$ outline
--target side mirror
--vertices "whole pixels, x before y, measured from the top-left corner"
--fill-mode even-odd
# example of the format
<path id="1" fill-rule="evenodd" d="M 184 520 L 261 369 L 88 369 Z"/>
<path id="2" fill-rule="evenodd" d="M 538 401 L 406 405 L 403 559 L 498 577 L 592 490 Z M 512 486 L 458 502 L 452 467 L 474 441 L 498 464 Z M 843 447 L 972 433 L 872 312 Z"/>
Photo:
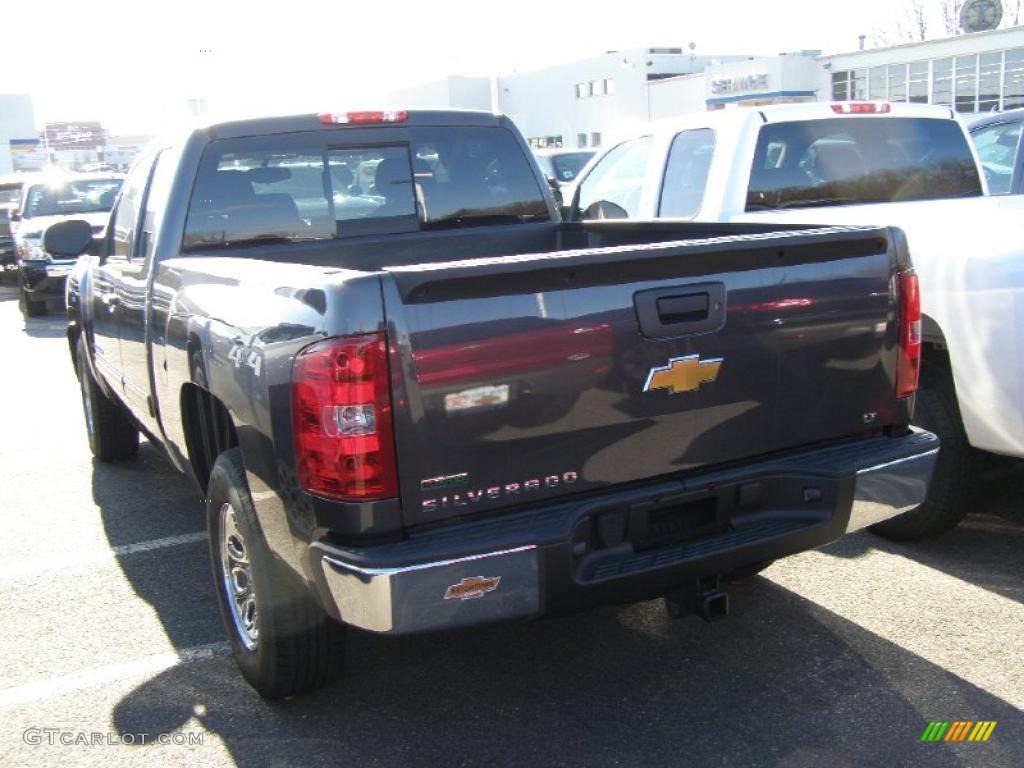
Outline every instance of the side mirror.
<path id="1" fill-rule="evenodd" d="M 87 221 L 75 219 L 57 223 L 52 225 L 45 230 L 42 241 L 43 248 L 46 252 L 57 256 L 76 257 L 86 252 L 92 242 L 92 227 Z"/>
<path id="2" fill-rule="evenodd" d="M 10 212 L 9 219 L 12 222 L 19 222 L 22 218 L 21 211 L 13 210 Z"/>

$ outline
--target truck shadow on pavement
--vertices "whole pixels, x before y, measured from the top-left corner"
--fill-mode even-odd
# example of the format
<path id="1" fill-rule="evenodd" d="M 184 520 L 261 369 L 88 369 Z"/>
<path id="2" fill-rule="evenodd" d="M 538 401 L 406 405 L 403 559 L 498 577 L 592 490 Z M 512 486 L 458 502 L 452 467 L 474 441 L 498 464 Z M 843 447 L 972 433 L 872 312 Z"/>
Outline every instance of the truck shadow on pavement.
<path id="1" fill-rule="evenodd" d="M 353 633 L 347 677 L 334 687 L 303 699 L 276 705 L 265 703 L 243 684 L 231 660 L 219 658 L 173 668 L 136 689 L 115 707 L 112 723 L 121 733 L 153 733 L 202 727 L 220 738 L 238 764 L 307 765 L 324 762 L 382 766 L 449 765 L 595 766 L 600 765 L 959 766 L 980 756 L 970 751 L 984 750 L 984 765 L 1020 766 L 1024 717 L 1018 709 L 919 657 L 766 580 L 757 579 L 738 595 L 736 617 L 711 627 L 692 620 L 671 622 L 654 603 L 602 610 L 562 619 L 426 637 L 384 640 Z M 987 744 L 922 744 L 919 740 L 929 719 L 996 719 L 999 738 Z"/>
<path id="2" fill-rule="evenodd" d="M 190 481 L 174 469 L 162 452 L 144 439 L 135 460 L 114 464 L 93 461 L 92 491 L 94 501 L 100 510 L 105 534 L 111 548 L 143 542 L 156 542 L 205 532 L 204 505 Z M 177 650 L 223 640 L 223 631 L 216 604 L 205 539 L 184 544 L 153 548 L 119 557 L 118 564 L 137 595 L 153 606 L 170 641 Z"/>
<path id="3" fill-rule="evenodd" d="M 1024 461 L 1008 470 L 992 474 L 986 478 L 984 496 L 978 500 L 977 507 L 953 530 L 935 538 L 906 543 L 892 542 L 871 534 L 846 537 L 819 550 L 844 559 L 858 557 L 873 549 L 898 555 L 1024 604 L 1024 485 Z"/>
<path id="4" fill-rule="evenodd" d="M 24 325 L 24 332 L 29 336 L 35 338 L 58 338 L 65 337 L 68 321 L 66 315 L 51 312 L 45 315 L 33 318 L 22 318 Z"/>
<path id="5" fill-rule="evenodd" d="M 763 577 L 732 587 L 733 615 L 720 623 L 668 619 L 658 602 L 607 608 L 566 617 L 409 638 L 387 638 L 351 632 L 344 679 L 324 691 L 285 703 L 264 702 L 243 682 L 231 658 L 218 655 L 177 665 L 137 687 L 115 705 L 110 719 L 120 734 L 207 730 L 207 741 L 220 740 L 238 765 L 453 765 L 594 766 L 598 765 L 957 766 L 969 763 L 1014 766 L 1024 764 L 1024 713 L 960 677 Z M 201 530 L 203 506 L 192 488 L 152 446 L 144 442 L 137 460 L 120 465 L 94 465 L 93 492 L 111 545 L 160 539 Z M 118 562 L 138 595 L 153 607 L 177 650 L 223 640 L 204 541 L 125 556 Z M 1000 724 L 987 744 L 923 744 L 918 740 L 930 719 L 994 719 Z M 979 532 L 990 551 L 994 534 Z"/>

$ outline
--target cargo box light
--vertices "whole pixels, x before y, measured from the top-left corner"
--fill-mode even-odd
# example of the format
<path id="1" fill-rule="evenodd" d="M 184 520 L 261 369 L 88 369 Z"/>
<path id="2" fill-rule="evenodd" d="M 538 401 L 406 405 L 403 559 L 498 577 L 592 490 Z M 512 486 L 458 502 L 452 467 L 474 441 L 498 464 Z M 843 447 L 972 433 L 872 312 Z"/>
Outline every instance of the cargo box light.
<path id="1" fill-rule="evenodd" d="M 884 102 L 841 102 L 831 104 L 832 110 L 838 114 L 887 114 L 891 112 L 891 104 Z"/>
<path id="2" fill-rule="evenodd" d="M 405 122 L 408 118 L 408 113 L 404 111 L 357 111 L 342 113 L 319 113 L 318 118 L 321 123 L 329 125 L 363 125 L 396 123 Z"/>

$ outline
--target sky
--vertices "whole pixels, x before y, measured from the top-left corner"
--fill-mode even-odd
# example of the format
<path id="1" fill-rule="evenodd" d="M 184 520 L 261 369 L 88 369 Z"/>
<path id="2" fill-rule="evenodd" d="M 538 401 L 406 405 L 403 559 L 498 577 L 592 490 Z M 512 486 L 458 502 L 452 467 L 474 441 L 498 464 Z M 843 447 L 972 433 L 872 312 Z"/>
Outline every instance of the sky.
<path id="1" fill-rule="evenodd" d="M 514 2 L 451 0 L 390 1 L 232 0 L 133 0 L 49 0 L 46 4 L 16 3 L 5 10 L 4 68 L 0 68 L 0 93 L 32 93 L 37 125 L 58 120 L 98 120 L 116 133 L 160 133 L 184 127 L 187 98 L 207 98 L 211 119 L 388 106 L 388 91 L 452 74 L 493 75 L 538 68 L 618 49 L 696 44 L 697 54 L 766 54 L 818 48 L 828 53 L 855 50 L 861 32 L 872 38 L 894 29 L 896 10 L 910 0 L 859 0 L 855 2 L 779 0 L 593 0 L 589 3 L 518 0 Z"/>

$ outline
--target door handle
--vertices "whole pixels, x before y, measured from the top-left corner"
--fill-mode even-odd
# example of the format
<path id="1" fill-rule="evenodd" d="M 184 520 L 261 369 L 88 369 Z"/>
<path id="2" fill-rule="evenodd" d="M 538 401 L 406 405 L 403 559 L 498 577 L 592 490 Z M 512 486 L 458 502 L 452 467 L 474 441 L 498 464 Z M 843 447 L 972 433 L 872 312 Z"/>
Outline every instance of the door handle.
<path id="1" fill-rule="evenodd" d="M 726 292 L 724 283 L 705 283 L 668 287 L 639 292 L 634 295 L 634 304 L 641 333 L 647 338 L 670 338 L 714 332 L 724 325 L 726 313 Z"/>
<path id="2" fill-rule="evenodd" d="M 701 292 L 687 295 L 674 295 L 656 299 L 656 303 L 659 319 L 663 325 L 673 325 L 679 323 L 699 321 L 707 319 L 710 304 L 708 292 Z"/>

